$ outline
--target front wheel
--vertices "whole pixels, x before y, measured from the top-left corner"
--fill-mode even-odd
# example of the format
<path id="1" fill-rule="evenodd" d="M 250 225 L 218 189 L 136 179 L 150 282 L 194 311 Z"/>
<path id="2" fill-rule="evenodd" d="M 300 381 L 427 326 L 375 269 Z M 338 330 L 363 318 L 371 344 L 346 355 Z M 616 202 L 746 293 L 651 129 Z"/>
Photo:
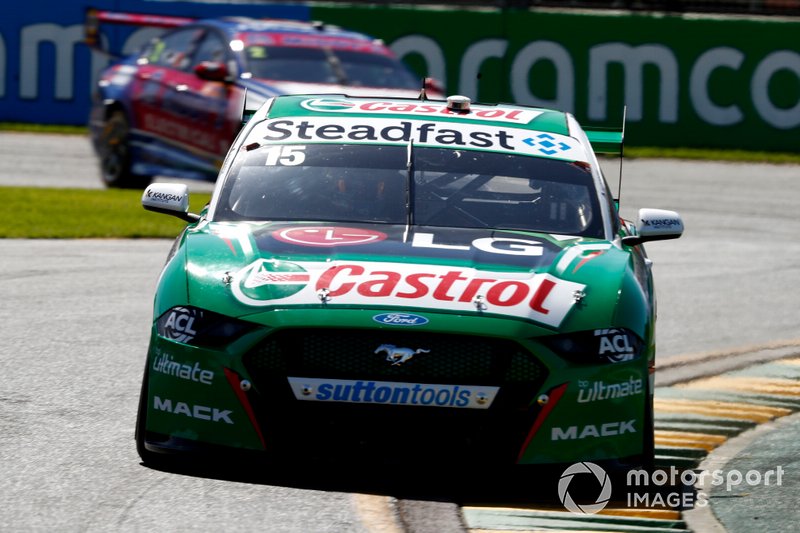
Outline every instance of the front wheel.
<path id="1" fill-rule="evenodd" d="M 127 119 L 122 111 L 113 111 L 104 126 L 100 139 L 99 146 L 101 177 L 105 185 L 110 188 L 143 188 L 150 183 L 151 177 L 135 175 L 131 172 L 130 137 L 130 127 Z"/>
<path id="2" fill-rule="evenodd" d="M 643 434 L 642 467 L 651 472 L 655 467 L 655 442 L 654 401 L 654 397 L 651 390 L 648 378 L 648 385 L 646 388 L 646 393 Z"/>
<path id="3" fill-rule="evenodd" d="M 135 432 L 135 438 L 137 451 L 144 464 L 153 467 L 159 467 L 165 465 L 166 461 L 163 455 L 151 451 L 146 448 L 145 443 L 148 404 L 149 358 L 143 376 L 136 421 Z"/>

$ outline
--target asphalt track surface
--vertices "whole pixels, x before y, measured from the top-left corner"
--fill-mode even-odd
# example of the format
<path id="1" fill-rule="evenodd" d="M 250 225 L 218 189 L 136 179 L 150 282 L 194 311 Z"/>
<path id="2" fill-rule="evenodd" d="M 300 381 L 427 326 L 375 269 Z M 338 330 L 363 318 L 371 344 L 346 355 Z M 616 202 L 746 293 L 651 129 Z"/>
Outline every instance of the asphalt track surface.
<path id="1" fill-rule="evenodd" d="M 132 434 L 149 327 L 153 289 L 170 244 L 168 240 L 0 241 L 0 360 L 5 373 L 0 381 L 0 531 L 139 531 L 156 527 L 164 531 L 258 529 L 268 531 L 457 531 L 458 517 L 444 492 L 436 492 L 437 481 L 422 473 L 396 473 L 392 476 L 375 476 L 373 472 L 336 471 L 319 474 L 299 470 L 254 477 L 253 472 L 169 473 L 142 467 L 135 452 Z M 800 320 L 796 300 L 796 283 L 800 276 L 800 222 L 795 209 L 800 204 L 799 167 L 642 160 L 625 162 L 622 195 L 623 215 L 630 218 L 640 206 L 678 210 L 683 215 L 687 233 L 679 240 L 647 245 L 654 264 L 659 302 L 659 358 L 663 363 L 737 351 L 750 346 L 796 345 Z M 0 185 L 100 188 L 95 163 L 84 137 L 0 134 Z M 614 162 L 608 163 L 607 172 L 615 176 Z"/>

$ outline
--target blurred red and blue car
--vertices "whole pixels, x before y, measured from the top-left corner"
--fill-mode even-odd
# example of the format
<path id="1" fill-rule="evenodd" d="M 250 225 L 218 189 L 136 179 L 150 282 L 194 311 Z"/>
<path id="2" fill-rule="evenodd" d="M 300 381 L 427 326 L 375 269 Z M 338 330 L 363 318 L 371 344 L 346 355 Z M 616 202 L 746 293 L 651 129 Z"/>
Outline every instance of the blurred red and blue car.
<path id="1" fill-rule="evenodd" d="M 240 127 L 245 94 L 250 106 L 275 95 L 301 93 L 336 93 L 356 96 L 397 97 L 416 96 L 424 86 L 431 97 L 441 97 L 441 90 L 431 79 L 419 80 L 383 42 L 370 36 L 319 23 L 287 20 L 262 20 L 242 17 L 196 20 L 186 18 L 90 10 L 87 20 L 87 43 L 96 47 L 103 41 L 99 29 L 101 24 L 122 24 L 164 27 L 167 31 L 152 40 L 139 52 L 117 62 L 102 72 L 93 94 L 89 125 L 93 147 L 99 159 L 102 179 L 107 187 L 144 188 L 156 174 L 186 179 L 215 180 L 226 153 Z"/>

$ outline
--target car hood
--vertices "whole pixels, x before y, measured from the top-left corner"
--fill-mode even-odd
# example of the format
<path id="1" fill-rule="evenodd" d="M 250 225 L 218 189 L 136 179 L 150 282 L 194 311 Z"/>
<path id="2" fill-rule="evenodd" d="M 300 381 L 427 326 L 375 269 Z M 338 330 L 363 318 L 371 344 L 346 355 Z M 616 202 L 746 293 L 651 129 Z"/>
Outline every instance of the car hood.
<path id="1" fill-rule="evenodd" d="M 509 316 L 557 328 L 593 285 L 591 298 L 614 301 L 626 260 L 620 250 L 607 241 L 527 232 L 455 228 L 331 223 L 204 223 L 186 233 L 185 256 L 190 304 L 240 316 L 276 309 L 317 307 L 398 310 Z"/>

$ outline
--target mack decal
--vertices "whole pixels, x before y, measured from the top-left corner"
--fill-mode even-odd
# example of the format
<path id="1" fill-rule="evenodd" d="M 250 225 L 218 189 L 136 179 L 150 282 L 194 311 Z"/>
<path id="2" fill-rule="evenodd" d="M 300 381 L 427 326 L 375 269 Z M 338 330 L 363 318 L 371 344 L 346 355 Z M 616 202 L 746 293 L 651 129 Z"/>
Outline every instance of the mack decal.
<path id="1" fill-rule="evenodd" d="M 232 410 L 222 410 L 215 408 L 199 405 L 191 405 L 185 402 L 174 402 L 170 399 L 162 399 L 158 396 L 153 396 L 153 407 L 155 410 L 173 414 L 186 416 L 190 418 L 214 422 L 224 422 L 230 425 L 234 423 L 230 417 Z"/>
<path id="2" fill-rule="evenodd" d="M 499 389 L 498 387 L 484 386 L 452 385 L 373 381 L 357 381 L 293 377 L 289 377 L 288 380 L 297 400 L 308 401 L 402 405 L 407 406 L 489 409 Z"/>
<path id="3" fill-rule="evenodd" d="M 548 274 L 496 272 L 438 265 L 372 262 L 290 262 L 259 259 L 238 272 L 233 278 L 231 289 L 235 297 L 244 304 L 255 306 L 284 305 L 307 305 L 319 302 L 318 291 L 326 292 L 326 305 L 400 305 L 468 312 L 475 312 L 474 302 L 478 296 L 485 305 L 486 312 L 526 318 L 558 327 L 574 304 L 573 292 L 585 289 L 585 285 L 560 279 Z"/>
<path id="4" fill-rule="evenodd" d="M 416 145 L 451 148 L 456 147 L 517 153 L 523 155 L 541 155 L 581 161 L 586 161 L 588 157 L 576 140 L 563 135 L 549 133 L 549 141 L 560 146 L 558 151 L 551 153 L 542 153 L 530 144 L 529 139 L 533 132 L 525 131 L 525 135 L 515 135 L 512 129 L 480 124 L 462 124 L 452 127 L 447 123 L 416 120 L 405 120 L 375 119 L 364 120 L 348 117 L 337 117 L 334 121 L 319 117 L 285 118 L 269 120 L 257 125 L 252 133 L 271 143 L 306 143 L 313 142 L 402 144 L 406 145 L 413 140 Z"/>
<path id="5" fill-rule="evenodd" d="M 595 438 L 610 437 L 622 435 L 629 433 L 636 433 L 635 420 L 632 419 L 627 421 L 612 422 L 596 425 L 590 424 L 583 426 L 572 425 L 566 428 L 557 427 L 553 427 L 551 431 L 551 441 L 568 440 L 581 440 L 587 438 Z"/>

